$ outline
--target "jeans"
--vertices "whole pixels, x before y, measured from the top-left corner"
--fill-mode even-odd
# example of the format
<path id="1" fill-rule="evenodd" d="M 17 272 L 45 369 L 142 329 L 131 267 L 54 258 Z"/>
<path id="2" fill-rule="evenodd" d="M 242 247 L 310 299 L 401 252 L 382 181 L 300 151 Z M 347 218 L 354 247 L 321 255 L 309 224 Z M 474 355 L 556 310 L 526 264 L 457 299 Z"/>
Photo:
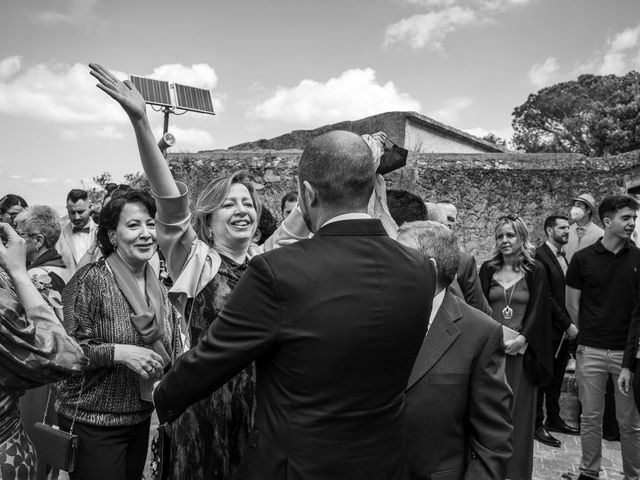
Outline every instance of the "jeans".
<path id="1" fill-rule="evenodd" d="M 581 436 L 582 456 L 580 470 L 585 475 L 597 478 L 600 470 L 602 455 L 602 423 L 604 408 L 604 398 L 607 380 L 610 373 L 616 383 L 621 369 L 623 354 L 623 350 L 607 350 L 580 345 L 577 349 L 576 356 L 576 374 L 578 383 L 579 397 L 582 405 L 581 424 Z M 624 477 L 625 480 L 640 480 L 640 418 L 634 402 L 634 397 L 632 391 L 625 397 L 616 386 L 615 391 L 616 415 L 620 428 L 621 449 Z"/>

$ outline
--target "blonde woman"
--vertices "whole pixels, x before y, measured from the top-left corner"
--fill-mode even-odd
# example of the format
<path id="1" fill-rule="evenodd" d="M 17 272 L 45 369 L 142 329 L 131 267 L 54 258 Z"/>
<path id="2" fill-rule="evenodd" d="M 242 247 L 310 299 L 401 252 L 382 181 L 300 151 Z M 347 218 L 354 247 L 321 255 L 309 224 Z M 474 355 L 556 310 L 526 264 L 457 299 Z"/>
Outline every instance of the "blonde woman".
<path id="1" fill-rule="evenodd" d="M 505 334 L 506 377 L 515 397 L 511 409 L 514 428 L 513 445 L 514 451 L 507 468 L 507 478 L 514 480 L 531 480 L 533 464 L 533 448 L 537 391 L 537 387 L 548 383 L 552 374 L 551 331 L 549 302 L 549 290 L 544 267 L 534 260 L 535 248 L 529 240 L 529 232 L 523 220 L 515 214 L 508 214 L 498 218 L 495 230 L 495 247 L 491 259 L 483 263 L 480 270 L 480 279 L 484 294 L 493 310 L 493 318 L 503 325 Z"/>

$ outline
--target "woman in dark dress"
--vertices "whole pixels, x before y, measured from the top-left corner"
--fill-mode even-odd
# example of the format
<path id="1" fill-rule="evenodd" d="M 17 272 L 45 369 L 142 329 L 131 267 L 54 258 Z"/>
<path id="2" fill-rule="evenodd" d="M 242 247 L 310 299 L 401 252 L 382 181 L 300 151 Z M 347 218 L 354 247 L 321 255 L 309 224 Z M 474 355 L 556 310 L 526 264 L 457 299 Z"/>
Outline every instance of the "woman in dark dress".
<path id="1" fill-rule="evenodd" d="M 261 210 L 253 184 L 245 174 L 240 172 L 213 179 L 200 194 L 190 213 L 187 185 L 175 181 L 150 129 L 143 98 L 130 82 L 122 82 L 101 66 L 92 64 L 92 75 L 100 82 L 98 86 L 120 104 L 131 120 L 138 142 L 142 164 L 157 201 L 156 227 L 159 246 L 165 257 L 169 273 L 174 283 L 169 293 L 174 304 L 183 315 L 188 348 L 197 345 L 224 306 L 252 256 L 262 252 L 262 248 L 253 243 Z M 172 470 L 174 479 L 233 479 L 247 445 L 252 442 L 255 405 L 255 370 L 251 364 L 211 396 L 191 406 L 172 426 Z M 308 233 L 300 212 L 297 208 L 266 243 L 266 249 L 307 237 Z"/>
<path id="2" fill-rule="evenodd" d="M 549 291 L 544 268 L 534 260 L 535 249 L 529 240 L 527 227 L 519 216 L 511 214 L 499 217 L 495 231 L 496 246 L 490 260 L 481 264 L 480 279 L 484 293 L 493 311 L 493 318 L 505 327 L 506 377 L 514 395 L 511 411 L 514 426 L 513 445 L 514 451 L 507 468 L 507 478 L 514 480 L 531 480 L 533 465 L 533 449 L 537 387 L 548 383 L 552 374 L 551 329 L 549 303 Z"/>

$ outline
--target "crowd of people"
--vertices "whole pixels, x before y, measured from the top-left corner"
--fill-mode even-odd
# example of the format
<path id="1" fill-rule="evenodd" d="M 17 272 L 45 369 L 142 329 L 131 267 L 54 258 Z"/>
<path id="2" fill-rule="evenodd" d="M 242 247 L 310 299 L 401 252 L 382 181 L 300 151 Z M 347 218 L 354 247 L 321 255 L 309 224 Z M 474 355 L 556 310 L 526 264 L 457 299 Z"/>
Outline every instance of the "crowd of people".
<path id="1" fill-rule="evenodd" d="M 386 190 L 377 170 L 385 150 L 385 134 L 362 135 L 333 130 L 314 139 L 303 151 L 298 168 L 299 189 L 282 197 L 280 226 L 263 221 L 262 204 L 250 176 L 239 171 L 211 180 L 190 206 L 188 185 L 175 181 L 149 127 L 144 100 L 129 81 L 122 82 L 100 65 L 90 65 L 99 87 L 119 104 L 130 119 L 151 193 L 115 184 L 109 187 L 96 217 L 86 191 L 73 189 L 66 198 L 68 219 L 63 225 L 54 210 L 11 194 L 0 199 L 0 355 L 0 478 L 33 479 L 57 474 L 33 446 L 40 434 L 33 426 L 42 419 L 79 437 L 71 479 L 142 479 L 155 413 L 162 432 L 152 444 L 151 474 L 157 479 L 532 479 L 534 440 L 556 448 L 561 443 L 552 433 L 580 435 L 582 450 L 579 479 L 599 478 L 606 383 L 612 376 L 625 479 L 640 479 L 640 376 L 633 374 L 640 338 L 640 251 L 632 241 L 638 204 L 631 196 L 610 195 L 597 204 L 590 194 L 577 195 L 572 206 L 551 211 L 542 225 L 547 241 L 535 248 L 525 220 L 514 211 L 496 218 L 494 250 L 478 270 L 475 258 L 458 247 L 458 211 L 451 201 L 430 202 L 406 191 Z M 558 399 L 570 355 L 574 354 L 581 410 L 579 423 L 563 419 Z M 604 229 L 593 223 L 597 214 Z"/>

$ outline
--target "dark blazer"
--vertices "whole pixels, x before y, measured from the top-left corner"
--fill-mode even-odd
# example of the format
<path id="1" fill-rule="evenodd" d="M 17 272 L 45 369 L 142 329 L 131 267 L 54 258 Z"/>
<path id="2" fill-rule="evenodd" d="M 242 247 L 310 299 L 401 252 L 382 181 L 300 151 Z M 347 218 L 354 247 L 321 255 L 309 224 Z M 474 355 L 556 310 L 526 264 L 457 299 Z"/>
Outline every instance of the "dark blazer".
<path id="1" fill-rule="evenodd" d="M 507 463 L 512 453 L 510 408 L 512 394 L 505 378 L 505 354 L 501 326 L 488 316 L 469 306 L 461 299 L 447 292 L 440 308 L 424 341 L 409 379 L 407 390 L 407 437 L 410 478 L 417 480 L 432 478 L 442 480 L 492 480 L 505 478 Z"/>
<path id="2" fill-rule="evenodd" d="M 544 267 L 536 260 L 531 267 L 530 271 L 526 272 L 525 279 L 530 298 L 526 310 L 521 333 L 526 339 L 528 343 L 528 347 L 524 354 L 523 365 L 525 371 L 533 383 L 539 387 L 548 384 L 553 376 L 553 357 L 551 331 L 551 313 L 549 305 L 549 288 Z M 489 292 L 494 271 L 488 264 L 488 262 L 484 262 L 481 266 L 479 276 L 485 297 L 489 299 Z"/>
<path id="3" fill-rule="evenodd" d="M 490 316 L 492 311 L 487 300 L 483 294 L 477 271 L 477 266 L 475 258 L 470 254 L 462 251 L 460 257 L 460 262 L 456 278 L 461 291 L 467 304 L 472 306 Z"/>
<path id="4" fill-rule="evenodd" d="M 435 272 L 429 261 L 414 250 L 403 246 L 388 237 L 379 220 L 341 220 L 325 226 L 312 238 L 254 257 L 219 316 L 212 324 L 205 338 L 177 361 L 156 390 L 154 397 L 160 422 L 173 420 L 191 404 L 211 394 L 253 360 L 257 363 L 256 442 L 247 449 L 237 479 L 319 479 L 403 479 L 406 470 L 404 390 L 425 333 L 435 287 Z"/>
<path id="5" fill-rule="evenodd" d="M 571 324 L 571 320 L 568 312 L 566 308 L 566 288 L 565 277 L 556 254 L 545 243 L 536 249 L 536 260 L 544 267 L 546 271 L 550 294 L 550 301 L 551 317 L 553 328 L 552 332 L 554 340 L 560 340 L 566 330 Z"/>

